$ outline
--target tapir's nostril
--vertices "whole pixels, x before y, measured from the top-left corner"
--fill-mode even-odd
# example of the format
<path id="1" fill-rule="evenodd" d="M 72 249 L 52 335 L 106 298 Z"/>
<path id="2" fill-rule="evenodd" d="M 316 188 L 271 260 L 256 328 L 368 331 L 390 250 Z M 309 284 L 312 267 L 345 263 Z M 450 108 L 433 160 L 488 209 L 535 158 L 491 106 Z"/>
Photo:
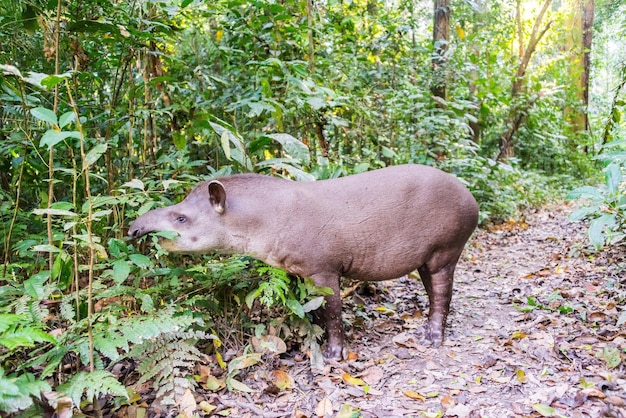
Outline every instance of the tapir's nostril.
<path id="1" fill-rule="evenodd" d="M 140 233 L 140 228 L 131 228 L 129 231 L 129 235 L 134 238 L 137 238 L 141 236 Z"/>

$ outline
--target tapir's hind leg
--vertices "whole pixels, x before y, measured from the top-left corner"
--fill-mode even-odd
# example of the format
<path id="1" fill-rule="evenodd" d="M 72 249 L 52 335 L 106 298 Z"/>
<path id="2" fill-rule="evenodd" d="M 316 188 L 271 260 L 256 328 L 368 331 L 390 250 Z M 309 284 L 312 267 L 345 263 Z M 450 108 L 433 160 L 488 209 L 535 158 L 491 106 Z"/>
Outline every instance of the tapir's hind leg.
<path id="1" fill-rule="evenodd" d="M 429 314 L 428 321 L 424 328 L 424 338 L 435 347 L 440 347 L 443 341 L 446 320 L 449 310 L 452 294 L 453 278 L 456 265 L 456 261 L 446 265 L 435 272 L 431 272 L 427 264 L 419 268 L 418 271 L 428 295 L 429 303 Z"/>

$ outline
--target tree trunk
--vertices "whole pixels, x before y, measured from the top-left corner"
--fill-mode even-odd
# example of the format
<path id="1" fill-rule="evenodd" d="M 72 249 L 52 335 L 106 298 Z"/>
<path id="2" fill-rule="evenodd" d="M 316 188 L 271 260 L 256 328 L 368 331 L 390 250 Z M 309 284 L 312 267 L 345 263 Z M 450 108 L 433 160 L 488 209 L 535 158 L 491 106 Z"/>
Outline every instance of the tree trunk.
<path id="1" fill-rule="evenodd" d="M 541 10 L 535 20 L 530 37 L 526 46 L 519 49 L 521 56 L 520 62 L 514 77 L 511 93 L 512 97 L 506 132 L 500 137 L 500 148 L 495 160 L 505 160 L 514 156 L 514 136 L 522 125 L 528 110 L 534 103 L 525 103 L 522 108 L 516 99 L 524 90 L 524 80 L 527 68 L 539 42 L 554 22 L 550 21 L 540 30 L 542 20 L 552 1 L 553 0 L 545 0 Z M 517 9 L 518 28 L 521 28 L 521 20 L 520 3 L 518 0 Z M 524 41 L 520 37 L 519 42 L 523 45 Z M 522 36 L 521 29 L 517 35 Z"/>
<path id="2" fill-rule="evenodd" d="M 589 100 L 590 64 L 591 66 L 590 58 L 592 43 L 592 31 L 594 20 L 594 0 L 583 0 L 583 71 L 582 78 L 583 94 L 584 116 L 584 129 L 589 132 L 588 108 Z"/>
<path id="3" fill-rule="evenodd" d="M 568 70 L 570 81 L 571 96 L 578 102 L 565 108 L 565 118 L 574 134 L 588 130 L 589 126 L 587 113 L 591 46 L 592 36 L 592 28 L 594 13 L 594 0 L 571 0 L 564 6 L 567 12 L 566 19 L 567 31 L 564 48 L 569 57 Z"/>
<path id="4" fill-rule="evenodd" d="M 433 43 L 434 47 L 432 62 L 432 78 L 431 91 L 434 96 L 439 98 L 445 100 L 446 96 L 445 63 L 446 59 L 445 55 L 448 48 L 450 33 L 450 0 L 435 0 L 434 5 Z M 442 105 L 441 101 L 436 103 Z"/>

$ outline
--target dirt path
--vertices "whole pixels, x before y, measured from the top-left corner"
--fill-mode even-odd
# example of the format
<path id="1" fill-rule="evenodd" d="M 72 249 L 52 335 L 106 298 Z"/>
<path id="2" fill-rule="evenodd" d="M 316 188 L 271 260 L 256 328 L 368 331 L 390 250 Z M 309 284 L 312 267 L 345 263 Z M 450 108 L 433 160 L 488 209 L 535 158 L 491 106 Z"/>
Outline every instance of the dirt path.
<path id="1" fill-rule="evenodd" d="M 353 324 L 347 335 L 353 360 L 330 364 L 320 373 L 312 373 L 307 361 L 297 362 L 290 358 L 280 359 L 280 364 L 266 365 L 246 377 L 245 383 L 260 392 L 246 394 L 229 392 L 214 395 L 210 402 L 234 416 L 349 417 L 381 418 L 410 417 L 528 417 L 551 416 L 582 417 L 626 417 L 626 253 L 616 251 L 595 255 L 587 251 L 584 227 L 567 221 L 568 207 L 561 205 L 528 214 L 526 222 L 505 224 L 496 229 L 479 231 L 469 245 L 459 268 L 445 344 L 441 349 L 424 348 L 415 342 L 413 331 L 425 321 L 420 311 L 426 307 L 426 298 L 420 282 L 408 278 L 361 287 L 345 300 L 344 317 Z M 273 369 L 280 369 L 293 379 L 292 390 L 272 391 L 261 376 Z M 420 301 L 416 314 L 415 297 Z"/>

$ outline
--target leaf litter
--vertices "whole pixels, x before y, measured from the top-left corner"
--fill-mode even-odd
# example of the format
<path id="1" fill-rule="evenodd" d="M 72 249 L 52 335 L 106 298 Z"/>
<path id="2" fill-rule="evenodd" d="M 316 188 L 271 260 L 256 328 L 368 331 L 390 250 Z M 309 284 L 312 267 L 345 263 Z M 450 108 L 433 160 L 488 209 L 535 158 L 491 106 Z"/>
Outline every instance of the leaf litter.
<path id="1" fill-rule="evenodd" d="M 322 370 L 313 370 L 305 354 L 286 351 L 277 337 L 253 340 L 253 344 L 268 347 L 261 361 L 238 376 L 245 391 L 227 390 L 222 380 L 211 386 L 203 385 L 196 395 L 196 401 L 214 416 L 259 417 L 353 417 L 376 418 L 415 417 L 626 417 L 626 250 L 617 247 L 600 253 L 590 251 L 584 224 L 568 222 L 567 216 L 573 208 L 567 203 L 528 212 L 524 221 L 511 221 L 478 231 L 468 245 L 457 270 L 455 288 L 443 347 L 436 349 L 421 345 L 415 333 L 427 316 L 427 297 L 417 277 L 406 277 L 393 281 L 356 284 L 345 293 L 343 314 L 346 325 L 349 360 L 342 362 L 326 362 Z M 216 379 L 207 371 L 208 384 Z"/>

